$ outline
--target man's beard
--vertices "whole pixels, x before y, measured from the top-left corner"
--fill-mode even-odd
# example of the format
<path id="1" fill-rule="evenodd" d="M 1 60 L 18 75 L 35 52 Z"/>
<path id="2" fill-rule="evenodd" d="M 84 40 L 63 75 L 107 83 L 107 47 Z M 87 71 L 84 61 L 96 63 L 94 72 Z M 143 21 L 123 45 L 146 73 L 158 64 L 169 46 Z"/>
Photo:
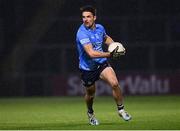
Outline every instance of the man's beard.
<path id="1" fill-rule="evenodd" d="M 94 27 L 95 23 L 94 22 L 89 26 L 86 27 L 90 29 Z"/>

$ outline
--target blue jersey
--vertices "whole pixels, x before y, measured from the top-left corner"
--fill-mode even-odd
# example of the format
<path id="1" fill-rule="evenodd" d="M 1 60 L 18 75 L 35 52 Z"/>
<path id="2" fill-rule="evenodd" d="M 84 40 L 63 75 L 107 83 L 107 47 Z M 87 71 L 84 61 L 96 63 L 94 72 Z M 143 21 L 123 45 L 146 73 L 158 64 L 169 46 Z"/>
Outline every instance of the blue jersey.
<path id="1" fill-rule="evenodd" d="M 104 38 L 106 35 L 106 34 L 105 30 L 103 26 L 97 23 L 95 29 L 91 29 L 84 26 L 84 24 L 82 24 L 79 28 L 76 37 L 76 42 L 79 55 L 79 68 L 84 70 L 91 71 L 97 69 L 99 65 L 100 64 L 105 63 L 103 62 L 107 61 L 107 58 L 90 58 L 86 52 L 85 51 L 83 46 L 86 44 L 92 44 L 93 49 L 99 51 L 103 52 L 102 46 L 104 39 Z"/>

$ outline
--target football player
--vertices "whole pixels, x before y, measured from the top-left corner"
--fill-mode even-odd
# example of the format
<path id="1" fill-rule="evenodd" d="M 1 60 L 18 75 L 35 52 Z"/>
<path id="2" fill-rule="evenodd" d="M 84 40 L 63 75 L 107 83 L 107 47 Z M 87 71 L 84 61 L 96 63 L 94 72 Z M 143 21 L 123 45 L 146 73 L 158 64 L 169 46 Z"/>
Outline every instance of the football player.
<path id="1" fill-rule="evenodd" d="M 87 114 L 89 119 L 89 123 L 92 125 L 98 125 L 99 123 L 97 119 L 95 118 L 95 114 L 93 108 L 93 101 L 95 96 L 95 92 L 96 88 L 95 83 L 97 80 L 101 79 L 105 81 L 109 84 L 112 89 L 112 94 L 116 103 L 117 107 L 118 113 L 123 119 L 127 121 L 131 119 L 131 116 L 125 111 L 123 103 L 123 99 L 122 92 L 115 73 L 113 69 L 110 65 L 107 60 L 108 57 L 117 58 L 122 54 L 117 53 L 118 47 L 111 52 L 104 52 L 102 48 L 102 44 L 104 43 L 108 45 L 114 42 L 112 38 L 106 34 L 106 32 L 104 28 L 101 24 L 96 24 L 95 22 L 97 17 L 96 16 L 96 9 L 92 6 L 87 5 L 89 6 L 84 6 L 80 8 L 83 22 L 82 24 L 79 28 L 77 32 L 76 39 L 77 48 L 79 55 L 79 67 L 83 84 L 85 88 L 85 99 L 87 107 Z"/>

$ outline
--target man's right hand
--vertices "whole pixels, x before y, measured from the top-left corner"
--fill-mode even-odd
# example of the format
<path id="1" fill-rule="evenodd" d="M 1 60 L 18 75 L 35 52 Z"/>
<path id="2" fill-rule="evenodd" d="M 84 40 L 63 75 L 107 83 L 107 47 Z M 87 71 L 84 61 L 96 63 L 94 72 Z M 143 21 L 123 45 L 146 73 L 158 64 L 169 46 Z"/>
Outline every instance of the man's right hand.
<path id="1" fill-rule="evenodd" d="M 109 54 L 111 54 L 111 58 L 116 59 L 118 59 L 122 54 L 118 52 L 119 47 L 118 46 Z"/>

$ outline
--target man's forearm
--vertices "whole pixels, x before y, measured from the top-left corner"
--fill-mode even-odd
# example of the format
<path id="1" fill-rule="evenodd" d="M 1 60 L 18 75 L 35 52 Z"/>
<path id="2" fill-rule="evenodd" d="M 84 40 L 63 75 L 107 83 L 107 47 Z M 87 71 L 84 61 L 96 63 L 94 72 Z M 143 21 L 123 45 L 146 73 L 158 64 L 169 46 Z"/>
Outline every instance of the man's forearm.
<path id="1" fill-rule="evenodd" d="M 114 42 L 112 38 L 111 37 L 107 35 L 105 40 L 105 44 L 109 45 L 113 42 Z"/>
<path id="2" fill-rule="evenodd" d="M 89 52 L 89 56 L 92 58 L 101 58 L 106 57 L 107 58 L 111 56 L 112 55 L 108 52 L 102 52 L 93 50 L 92 52 Z"/>

